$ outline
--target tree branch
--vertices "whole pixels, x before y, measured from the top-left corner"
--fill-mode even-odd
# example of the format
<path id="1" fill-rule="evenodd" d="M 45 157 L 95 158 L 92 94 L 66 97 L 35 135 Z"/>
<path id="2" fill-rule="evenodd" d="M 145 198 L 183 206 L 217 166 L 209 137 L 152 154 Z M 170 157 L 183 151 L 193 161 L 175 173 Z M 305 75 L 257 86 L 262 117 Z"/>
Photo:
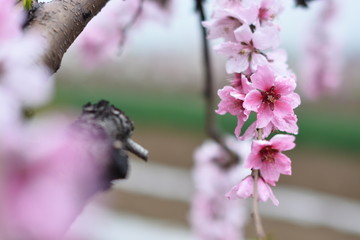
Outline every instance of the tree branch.
<path id="1" fill-rule="evenodd" d="M 204 97 L 206 106 L 205 124 L 205 130 L 208 137 L 212 139 L 216 142 L 228 153 L 229 157 L 228 161 L 220 166 L 227 169 L 239 162 L 239 156 L 230 149 L 226 145 L 217 127 L 215 115 L 215 106 L 214 93 L 215 95 L 214 81 L 212 73 L 212 67 L 210 59 L 210 55 L 209 46 L 207 38 L 207 34 L 206 29 L 202 26 L 202 22 L 206 20 L 205 13 L 203 6 L 203 0 L 195 0 L 196 8 L 199 15 L 199 21 L 201 30 L 202 38 L 203 51 L 204 74 Z"/>
<path id="2" fill-rule="evenodd" d="M 37 31 L 45 39 L 47 46 L 43 59 L 44 63 L 49 67 L 52 72 L 56 72 L 59 68 L 64 54 L 78 36 L 83 30 L 87 24 L 106 4 L 109 0 L 54 0 L 51 2 L 42 4 L 34 11 L 33 16 L 26 28 L 27 31 Z"/>

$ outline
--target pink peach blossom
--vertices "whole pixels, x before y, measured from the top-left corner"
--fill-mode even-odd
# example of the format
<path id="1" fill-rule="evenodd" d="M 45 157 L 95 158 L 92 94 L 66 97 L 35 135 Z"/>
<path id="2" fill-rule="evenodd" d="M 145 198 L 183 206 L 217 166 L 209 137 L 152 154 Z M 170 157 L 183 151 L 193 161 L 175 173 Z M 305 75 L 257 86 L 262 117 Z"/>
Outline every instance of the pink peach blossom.
<path id="1" fill-rule="evenodd" d="M 215 11 L 211 20 L 203 22 L 203 26 L 208 29 L 208 38 L 210 39 L 223 38 L 227 41 L 237 42 L 234 32 L 236 29 L 245 24 L 248 25 L 252 23 L 256 20 L 258 13 L 258 8 L 253 4 L 248 7 L 244 7 L 240 1 L 235 1 L 230 3 L 230 5 L 224 8 L 219 9 Z"/>
<path id="2" fill-rule="evenodd" d="M 294 133 L 298 126 L 294 126 L 294 121 L 287 121 L 284 119 L 291 120 L 295 120 L 293 109 L 297 107 L 300 103 L 300 99 L 298 94 L 294 93 L 294 91 L 296 84 L 295 80 L 289 77 L 275 77 L 274 73 L 266 66 L 262 66 L 258 70 L 251 78 L 253 86 L 256 89 L 251 91 L 246 95 L 243 105 L 245 109 L 252 111 L 257 112 L 257 128 L 264 128 L 271 122 L 278 130 L 285 131 L 290 130 L 289 133 Z"/>
<path id="3" fill-rule="evenodd" d="M 235 134 L 236 136 L 240 134 L 242 126 L 243 126 L 244 122 L 248 119 L 250 112 L 243 107 L 243 104 L 245 95 L 240 93 L 235 88 L 228 86 L 226 86 L 222 89 L 218 90 L 218 94 L 221 100 L 216 111 L 216 113 L 223 115 L 227 113 L 229 113 L 232 115 L 237 116 L 238 121 L 235 130 Z"/>
<path id="4" fill-rule="evenodd" d="M 242 94 L 246 94 L 250 91 L 254 89 L 253 88 L 247 77 L 243 74 L 235 73 L 234 75 L 234 79 L 231 80 L 231 86 L 235 88 L 238 92 Z"/>
<path id="5" fill-rule="evenodd" d="M 261 0 L 260 2 L 259 13 L 258 17 L 261 22 L 269 22 L 273 20 L 281 13 L 283 9 L 283 5 L 282 0 Z"/>
<path id="6" fill-rule="evenodd" d="M 253 197 L 254 187 L 254 181 L 253 176 L 249 175 L 238 184 L 233 187 L 225 196 L 229 199 L 231 200 L 239 198 L 244 199 L 251 197 Z M 274 195 L 269 185 L 260 177 L 259 176 L 258 183 L 258 193 L 259 201 L 261 201 L 265 202 L 270 198 L 274 205 L 278 206 L 279 202 Z"/>
<path id="7" fill-rule="evenodd" d="M 252 150 L 245 164 L 246 168 L 260 169 L 261 175 L 266 182 L 274 186 L 278 180 L 281 174 L 291 175 L 291 160 L 285 155 L 281 152 L 283 151 L 292 150 L 295 146 L 295 142 L 294 144 L 295 136 L 290 135 L 277 134 L 270 141 L 262 140 L 253 140 Z"/>
<path id="8" fill-rule="evenodd" d="M 237 136 L 239 140 L 243 141 L 252 138 L 256 138 L 258 137 L 258 133 L 256 125 L 257 125 L 257 122 L 255 121 L 246 129 L 242 136 L 239 135 Z M 277 130 L 273 124 L 271 123 L 266 126 L 267 127 L 262 128 L 262 136 L 263 138 L 267 138 L 274 130 Z"/>
<path id="9" fill-rule="evenodd" d="M 25 16 L 21 10 L 15 6 L 16 2 L 15 0 L 0 0 L 0 39 L 1 45 L 2 43 L 7 41 L 12 40 L 22 35 L 22 23 L 25 19 Z"/>
<path id="10" fill-rule="evenodd" d="M 257 27 L 253 33 L 249 25 L 243 25 L 234 31 L 236 42 L 225 42 L 219 45 L 215 49 L 216 51 L 229 57 L 229 58 L 226 64 L 226 70 L 228 74 L 235 73 L 240 73 L 246 70 L 250 67 L 252 71 L 255 71 L 259 66 L 267 64 L 267 60 L 265 56 L 261 51 L 275 47 L 279 42 L 278 35 L 278 31 L 276 28 L 268 26 L 266 27 Z"/>

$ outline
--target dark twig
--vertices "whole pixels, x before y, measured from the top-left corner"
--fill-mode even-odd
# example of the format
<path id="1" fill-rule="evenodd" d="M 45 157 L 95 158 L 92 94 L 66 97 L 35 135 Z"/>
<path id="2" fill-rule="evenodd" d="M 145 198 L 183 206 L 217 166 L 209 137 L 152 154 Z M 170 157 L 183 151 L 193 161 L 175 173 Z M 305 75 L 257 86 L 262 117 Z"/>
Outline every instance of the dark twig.
<path id="1" fill-rule="evenodd" d="M 127 35 L 129 30 L 133 27 L 136 22 L 141 15 L 143 10 L 144 0 L 141 0 L 135 12 L 129 22 L 123 27 L 121 31 L 122 31 L 123 38 L 121 39 L 120 46 L 123 46 L 126 40 Z"/>
<path id="2" fill-rule="evenodd" d="M 304 8 L 307 8 L 308 6 L 308 2 L 313 1 L 311 0 L 295 0 L 296 4 L 296 6 L 300 6 Z"/>
<path id="3" fill-rule="evenodd" d="M 206 113 L 205 120 L 206 118 L 205 129 L 207 136 L 217 142 L 221 146 L 222 146 L 229 155 L 229 160 L 221 167 L 227 168 L 239 162 L 238 156 L 231 150 L 226 146 L 217 128 L 214 110 L 215 108 L 214 93 L 215 93 L 213 76 L 212 73 L 212 68 L 210 60 L 210 56 L 209 45 L 207 39 L 207 34 L 206 29 L 202 26 L 202 22 L 206 20 L 205 14 L 203 6 L 203 0 L 195 0 L 196 5 L 196 9 L 199 15 L 200 24 L 202 35 L 203 52 L 204 70 L 204 95 L 206 107 Z"/>

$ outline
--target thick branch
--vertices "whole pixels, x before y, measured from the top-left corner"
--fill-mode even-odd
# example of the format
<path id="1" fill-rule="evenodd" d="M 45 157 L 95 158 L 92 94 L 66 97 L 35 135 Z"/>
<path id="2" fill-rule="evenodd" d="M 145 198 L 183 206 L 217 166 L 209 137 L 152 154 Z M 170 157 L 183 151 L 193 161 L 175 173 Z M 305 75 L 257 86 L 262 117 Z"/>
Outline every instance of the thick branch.
<path id="1" fill-rule="evenodd" d="M 40 5 L 38 9 L 35 10 L 34 17 L 27 26 L 27 30 L 32 31 L 37 31 L 45 40 L 47 44 L 47 49 L 43 57 L 43 60 L 48 67 L 55 73 L 59 68 L 64 54 L 77 37 L 83 30 L 89 21 L 104 7 L 108 0 L 54 0 L 51 2 Z"/>

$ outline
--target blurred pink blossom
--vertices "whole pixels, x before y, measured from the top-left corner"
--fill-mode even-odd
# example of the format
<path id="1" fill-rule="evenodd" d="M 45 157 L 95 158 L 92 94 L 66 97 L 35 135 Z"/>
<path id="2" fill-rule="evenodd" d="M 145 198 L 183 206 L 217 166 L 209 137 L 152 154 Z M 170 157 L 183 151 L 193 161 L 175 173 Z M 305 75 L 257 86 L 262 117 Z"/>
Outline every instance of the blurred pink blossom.
<path id="1" fill-rule="evenodd" d="M 0 142 L 5 141 L 5 136 L 10 133 L 16 128 L 20 126 L 21 122 L 21 107 L 18 101 L 5 89 L 0 85 Z"/>
<path id="2" fill-rule="evenodd" d="M 0 45 L 0 86 L 6 90 L 23 105 L 28 106 L 38 106 L 44 104 L 51 98 L 53 91 L 53 81 L 50 77 L 50 73 L 46 67 L 39 63 L 40 57 L 45 48 L 44 44 L 38 36 L 33 33 L 28 33 L 19 38 L 17 38 Z"/>
<path id="3" fill-rule="evenodd" d="M 275 19 L 282 11 L 283 9 L 283 5 L 282 0 L 257 0 L 257 1 L 259 5 L 259 13 L 258 17 L 261 23 L 267 22 L 272 24 L 272 22 L 271 21 Z"/>
<path id="4" fill-rule="evenodd" d="M 1 5 L 0 12 L 0 42 L 1 44 L 6 41 L 11 40 L 17 37 L 21 36 L 22 30 L 22 24 L 25 18 L 25 16 L 21 10 L 21 9 L 15 7 L 16 1 L 14 0 L 0 0 L 0 7 Z"/>
<path id="5" fill-rule="evenodd" d="M 191 211 L 191 221 L 193 230 L 197 239 L 210 240 L 236 240 L 243 239 L 243 229 L 246 219 L 246 208 L 243 202 L 238 202 L 228 201 L 224 196 L 227 190 L 233 185 L 241 180 L 245 176 L 250 173 L 250 169 L 244 169 L 241 164 L 236 165 L 230 169 L 224 170 L 219 164 L 225 163 L 228 157 L 226 152 L 215 142 L 208 140 L 194 152 L 195 166 L 193 173 L 195 188 L 195 197 L 194 195 Z M 226 141 L 227 146 L 240 156 L 242 163 L 249 153 L 250 149 L 250 142 L 239 142 L 234 138 L 228 137 Z"/>
<path id="6" fill-rule="evenodd" d="M 302 86 L 305 96 L 313 100 L 325 94 L 337 92 L 340 86 L 342 77 L 341 76 L 343 61 L 340 44 L 340 40 L 341 34 L 339 33 L 340 29 L 333 28 L 341 5 L 332 0 L 324 2 L 318 17 L 315 21 L 312 21 L 312 27 L 311 27 L 305 50 L 304 60 L 302 62 L 303 75 L 304 81 Z"/>
<path id="7" fill-rule="evenodd" d="M 78 48 L 82 62 L 87 67 L 94 67 L 98 64 L 110 59 L 118 53 L 120 52 L 127 37 L 129 28 L 142 23 L 144 19 L 159 21 L 165 21 L 166 12 L 156 2 L 137 0 L 127 1 L 111 0 L 107 4 L 96 17 L 95 16 L 75 41 L 74 45 Z"/>
<path id="8" fill-rule="evenodd" d="M 89 198 L 102 188 L 101 181 L 101 171 L 105 168 L 108 150 L 106 141 L 100 141 L 80 132 L 68 129 L 68 122 L 60 122 L 50 118 L 51 122 L 45 121 L 39 122 L 7 135 L 6 141 L 2 142 L 0 149 L 0 157 L 2 165 L 6 170 L 2 178 L 1 207 L 0 220 L 7 221 L 0 223 L 9 239 L 60 239 L 77 216 L 82 210 Z"/>

